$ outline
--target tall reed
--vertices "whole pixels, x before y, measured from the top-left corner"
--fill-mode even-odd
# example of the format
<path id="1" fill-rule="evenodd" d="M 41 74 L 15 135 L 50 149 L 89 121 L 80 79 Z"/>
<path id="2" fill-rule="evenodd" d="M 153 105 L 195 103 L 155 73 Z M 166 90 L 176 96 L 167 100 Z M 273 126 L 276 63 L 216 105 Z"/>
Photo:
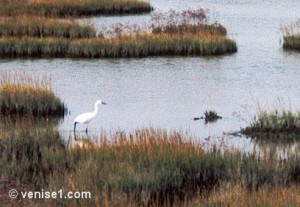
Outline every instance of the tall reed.
<path id="1" fill-rule="evenodd" d="M 195 207 L 218 206 L 230 206 L 234 207 L 243 206 L 255 206 L 276 207 L 291 206 L 295 207 L 299 205 L 299 198 L 300 188 L 299 184 L 294 184 L 290 186 L 277 186 L 271 189 L 267 187 L 263 187 L 257 191 L 250 193 L 242 186 L 238 185 L 229 187 L 225 185 L 220 188 L 215 190 L 211 195 L 205 197 L 203 196 L 199 196 L 191 200 L 192 201 L 187 200 L 184 205 L 185 206 Z M 180 205 L 174 205 L 177 206 L 182 206 Z"/>
<path id="2" fill-rule="evenodd" d="M 90 144 L 83 148 L 77 147 L 65 149 L 60 137 L 55 131 L 47 130 L 42 133 L 29 130 L 4 139 L 0 139 L 0 176 L 7 177 L 13 181 L 17 180 L 22 184 L 27 184 L 33 190 L 47 189 L 52 192 L 62 188 L 64 192 L 73 191 L 90 191 L 93 199 L 64 199 L 60 200 L 52 199 L 36 201 L 48 206 L 58 205 L 69 206 L 118 206 L 122 205 L 141 206 L 145 205 L 154 206 L 172 206 L 176 204 L 180 205 L 185 202 L 194 199 L 198 196 L 213 196 L 212 193 L 224 186 L 241 186 L 246 193 L 254 193 L 267 188 L 272 189 L 300 182 L 300 161 L 298 155 L 292 155 L 285 160 L 275 159 L 271 151 L 269 156 L 259 157 L 238 152 L 225 150 L 222 154 L 219 150 L 204 151 L 200 145 L 193 143 L 189 137 L 179 132 L 168 132 L 152 128 L 137 130 L 126 135 L 122 133 L 107 135 L 103 133 L 97 139 L 97 144 Z"/>
<path id="3" fill-rule="evenodd" d="M 33 75 L 23 72 L 17 73 L 19 72 L 14 73 L 2 72 L 0 75 L 0 113 L 4 115 L 18 115 L 41 116 L 63 116 L 65 109 L 64 105 L 58 97 L 56 97 L 51 87 L 52 81 L 50 76 L 41 77 Z"/>

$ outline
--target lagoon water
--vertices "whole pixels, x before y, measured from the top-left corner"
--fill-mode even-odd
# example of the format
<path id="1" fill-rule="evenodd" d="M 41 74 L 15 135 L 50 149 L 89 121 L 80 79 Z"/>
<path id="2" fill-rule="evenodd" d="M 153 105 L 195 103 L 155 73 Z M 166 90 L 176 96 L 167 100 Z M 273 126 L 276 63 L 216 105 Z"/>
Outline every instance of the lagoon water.
<path id="1" fill-rule="evenodd" d="M 245 126 L 249 123 L 257 111 L 258 102 L 262 108 L 272 109 L 285 107 L 300 111 L 300 53 L 282 51 L 281 42 L 280 24 L 288 24 L 300 17 L 300 1 L 292 0 L 281 1 L 277 0 L 201 0 L 152 0 L 151 3 L 155 10 L 168 11 L 169 9 L 184 10 L 202 7 L 210 10 L 211 21 L 217 21 L 227 27 L 229 37 L 235 40 L 238 46 L 238 53 L 231 55 L 207 58 L 197 57 L 173 57 L 133 59 L 30 59 L 0 60 L 0 70 L 17 71 L 21 70 L 39 74 L 50 74 L 53 78 L 54 91 L 66 103 L 70 113 L 59 126 L 61 132 L 68 135 L 73 131 L 73 121 L 76 115 L 80 113 L 93 110 L 94 102 L 100 98 L 109 104 L 100 108 L 100 114 L 89 125 L 90 133 L 97 133 L 102 130 L 111 131 L 130 131 L 138 128 L 151 126 L 163 128 L 169 130 L 180 130 L 195 136 L 199 140 L 210 139 L 214 143 L 225 139 L 229 144 L 239 148 L 251 150 L 256 147 L 249 139 L 237 137 L 230 137 L 223 134 L 225 132 L 236 131 Z M 120 22 L 127 22 L 141 24 L 150 20 L 150 14 L 144 15 L 117 17 L 95 17 L 88 20 L 98 28 Z M 223 118 L 212 124 L 205 124 L 203 120 L 193 121 L 194 117 L 202 116 L 206 109 L 216 110 Z M 78 130 L 85 130 L 84 126 L 78 126 Z M 277 99 L 284 99 L 283 103 Z"/>

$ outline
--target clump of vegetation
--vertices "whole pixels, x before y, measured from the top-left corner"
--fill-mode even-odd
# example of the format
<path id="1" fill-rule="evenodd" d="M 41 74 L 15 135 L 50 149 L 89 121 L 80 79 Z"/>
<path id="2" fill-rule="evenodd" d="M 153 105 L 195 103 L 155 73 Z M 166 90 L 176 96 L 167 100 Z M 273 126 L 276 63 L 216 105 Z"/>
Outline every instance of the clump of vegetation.
<path id="1" fill-rule="evenodd" d="M 142 34 L 146 33 L 155 34 L 161 34 L 161 33 L 173 35 L 181 35 L 188 34 L 195 35 L 200 34 L 203 36 L 226 36 L 227 32 L 223 26 L 218 23 L 208 23 L 209 19 L 209 14 L 207 10 L 200 8 L 201 9 L 189 10 L 185 10 L 181 12 L 176 11 L 171 9 L 167 12 L 153 12 L 151 15 L 151 19 L 149 22 L 142 25 L 133 24 L 131 25 L 127 24 L 117 23 L 113 25 L 109 29 L 105 28 L 102 29 L 101 33 L 106 37 L 122 36 L 130 34 Z"/>
<path id="2" fill-rule="evenodd" d="M 283 42 L 283 47 L 284 49 L 288 49 L 300 51 L 300 34 L 295 34 L 297 35 L 287 36 L 283 37 L 284 43 Z"/>
<path id="3" fill-rule="evenodd" d="M 204 115 L 205 122 L 213 122 L 217 120 L 222 118 L 222 117 L 218 115 L 216 111 L 208 110 L 210 111 L 206 111 L 205 110 Z"/>
<path id="4" fill-rule="evenodd" d="M 209 11 L 201 8 L 193 10 L 185 10 L 181 12 L 176 11 L 171 9 L 166 13 L 158 12 L 154 12 L 151 16 L 151 26 L 150 30 L 154 33 L 184 34 L 183 33 L 199 34 L 198 33 L 209 35 L 215 35 L 226 36 L 227 32 L 225 28 L 221 25 L 217 23 L 211 24 L 208 23 L 209 19 Z"/>
<path id="5" fill-rule="evenodd" d="M 204 119 L 205 121 L 205 123 L 214 122 L 218 120 L 218 119 L 222 119 L 222 117 L 218 115 L 219 114 L 215 111 L 211 110 L 207 110 L 204 112 L 204 116 L 203 116 L 199 118 L 197 117 L 193 119 L 195 120 Z"/>
<path id="6" fill-rule="evenodd" d="M 123 133 L 114 134 L 109 137 L 103 132 L 98 138 L 97 144 L 91 144 L 84 148 L 77 147 L 65 149 L 65 145 L 57 132 L 49 129 L 41 133 L 30 130 L 18 132 L 6 138 L 0 139 L 0 176 L 27 186 L 33 190 L 47 189 L 52 192 L 62 188 L 64 192 L 73 191 L 89 191 L 92 195 L 92 199 L 48 199 L 37 201 L 52 206 L 58 202 L 62 205 L 73 206 L 94 206 L 98 205 L 117 206 L 123 205 L 138 206 L 147 205 L 151 206 L 172 205 L 186 203 L 190 203 L 199 197 L 210 203 L 209 198 L 213 198 L 215 192 L 225 186 L 229 187 L 240 186 L 242 192 L 254 193 L 267 188 L 271 190 L 278 187 L 283 188 L 289 185 L 300 181 L 300 164 L 298 155 L 294 155 L 284 161 L 275 159 L 273 155 L 259 158 L 255 155 L 245 155 L 238 152 L 226 151 L 222 153 L 218 150 L 204 151 L 201 146 L 190 141 L 190 138 L 177 132 L 168 132 L 161 130 L 147 129 L 137 130 L 127 135 Z"/>
<path id="7" fill-rule="evenodd" d="M 81 16 L 102 15 L 129 14 L 135 14 L 149 12 L 153 9 L 151 8 L 150 3 L 138 0 L 115 0 L 113 1 L 105 0 L 50 0 L 52 1 L 47 0 L 1 0 L 0 16 L 12 16 L 27 15 L 53 17 Z"/>
<path id="8" fill-rule="evenodd" d="M 160 33 L 179 34 L 189 33 L 194 34 L 199 34 L 199 33 L 213 36 L 214 35 L 226 36 L 227 32 L 225 28 L 221 25 L 217 23 L 213 24 L 207 24 L 201 23 L 203 24 L 194 25 L 190 24 L 170 25 L 154 27 L 152 31 L 153 34 Z"/>
<path id="9" fill-rule="evenodd" d="M 64 20 L 52 19 L 37 17 L 33 18 L 28 16 L 21 16 L 23 17 L 4 18 L 0 18 L 0 37 L 18 37 L 16 38 L 25 37 L 32 37 L 43 38 L 47 37 L 68 38 L 96 38 L 96 31 L 94 27 L 90 26 L 79 25 L 76 21 L 68 20 Z"/>
<path id="10" fill-rule="evenodd" d="M 299 112 L 293 113 L 292 111 L 288 110 L 284 110 L 280 111 L 276 110 L 272 112 L 268 112 L 264 110 L 260 110 L 258 116 L 254 118 L 254 119 L 251 124 L 247 127 L 241 130 L 241 133 L 247 135 L 268 134 L 278 134 L 299 133 L 300 131 L 300 114 Z"/>
<path id="11" fill-rule="evenodd" d="M 41 78 L 40 77 L 24 73 L 14 73 L 2 72 L 0 75 L 0 113 L 4 115 L 18 115 L 41 116 L 63 116 L 65 109 L 64 105 L 58 97 L 56 97 L 52 90 L 51 85 L 51 77 L 46 76 Z"/>
<path id="12" fill-rule="evenodd" d="M 300 51 L 300 20 L 297 20 L 297 21 L 289 25 L 282 25 L 281 28 L 280 27 L 283 37 L 283 47 L 284 49 L 288 49 Z"/>

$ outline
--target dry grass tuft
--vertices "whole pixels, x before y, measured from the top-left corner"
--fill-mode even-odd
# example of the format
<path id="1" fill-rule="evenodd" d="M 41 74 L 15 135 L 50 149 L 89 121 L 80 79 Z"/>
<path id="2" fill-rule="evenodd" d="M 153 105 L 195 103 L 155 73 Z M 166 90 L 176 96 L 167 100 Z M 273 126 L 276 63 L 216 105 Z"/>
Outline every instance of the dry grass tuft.
<path id="1" fill-rule="evenodd" d="M 186 206 L 229 206 L 233 207 L 246 206 L 257 206 L 282 207 L 295 206 L 295 207 L 300 205 L 300 189 L 299 185 L 293 185 L 289 187 L 285 187 L 279 186 L 272 189 L 267 187 L 263 187 L 258 190 L 250 193 L 246 189 L 241 186 L 229 187 L 224 186 L 219 189 L 215 190 L 209 197 L 204 198 L 200 196 L 187 203 Z"/>

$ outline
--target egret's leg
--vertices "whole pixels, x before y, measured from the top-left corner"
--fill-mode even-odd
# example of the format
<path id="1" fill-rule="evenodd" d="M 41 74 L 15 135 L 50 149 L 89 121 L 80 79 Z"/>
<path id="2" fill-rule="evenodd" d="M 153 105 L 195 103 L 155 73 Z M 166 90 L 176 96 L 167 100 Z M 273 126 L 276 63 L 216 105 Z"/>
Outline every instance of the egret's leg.
<path id="1" fill-rule="evenodd" d="M 74 134 L 75 134 L 77 122 L 75 122 L 74 125 Z"/>
<path id="2" fill-rule="evenodd" d="M 76 128 L 77 122 L 75 122 L 74 125 L 74 138 L 76 141 Z"/>
<path id="3" fill-rule="evenodd" d="M 86 136 L 88 133 L 88 127 L 86 127 Z"/>

